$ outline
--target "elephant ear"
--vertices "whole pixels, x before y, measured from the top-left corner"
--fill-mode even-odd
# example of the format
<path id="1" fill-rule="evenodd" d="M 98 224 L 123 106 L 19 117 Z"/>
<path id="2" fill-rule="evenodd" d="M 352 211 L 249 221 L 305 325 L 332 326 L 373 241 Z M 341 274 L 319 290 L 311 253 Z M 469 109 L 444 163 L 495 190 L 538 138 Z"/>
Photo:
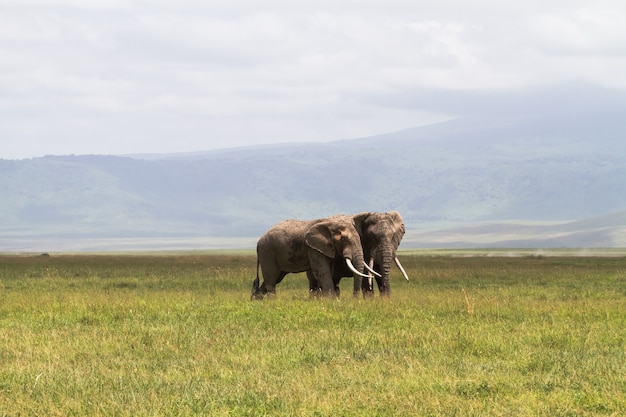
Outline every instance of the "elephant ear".
<path id="1" fill-rule="evenodd" d="M 402 238 L 405 233 L 405 228 L 402 217 L 399 212 L 395 211 L 391 211 L 387 213 L 391 217 L 393 224 L 394 232 L 394 236 L 393 238 L 395 247 L 398 247 Z"/>
<path id="2" fill-rule="evenodd" d="M 371 212 L 364 212 L 353 215 L 352 217 L 355 224 L 355 228 L 356 228 L 358 233 L 362 236 L 364 233 L 364 226 L 366 219 L 370 216 Z"/>
<path id="3" fill-rule="evenodd" d="M 305 241 L 308 246 L 320 252 L 330 258 L 335 258 L 335 251 L 332 239 L 332 234 L 328 224 L 325 222 L 323 223 L 318 223 L 309 229 L 305 236 Z"/>

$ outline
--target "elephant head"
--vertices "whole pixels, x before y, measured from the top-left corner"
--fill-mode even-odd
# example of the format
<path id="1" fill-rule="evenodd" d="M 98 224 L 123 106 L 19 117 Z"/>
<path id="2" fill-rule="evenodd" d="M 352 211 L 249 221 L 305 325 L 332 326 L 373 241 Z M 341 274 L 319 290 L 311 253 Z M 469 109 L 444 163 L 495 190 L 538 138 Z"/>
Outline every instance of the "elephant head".
<path id="1" fill-rule="evenodd" d="M 305 242 L 313 251 L 310 256 L 311 272 L 323 289 L 330 288 L 338 292 L 338 287 L 333 282 L 333 277 L 335 265 L 335 259 L 341 259 L 354 275 L 354 290 L 357 294 L 362 287 L 361 278 L 370 278 L 363 273 L 365 268 L 363 251 L 360 236 L 351 217 L 339 215 L 331 217 L 311 227 L 306 234 Z M 326 259 L 320 258 L 316 253 L 322 254 Z"/>
<path id="2" fill-rule="evenodd" d="M 386 213 L 370 212 L 356 214 L 353 217 L 357 229 L 360 235 L 366 263 L 371 268 L 382 275 L 382 277 L 376 277 L 377 284 L 382 295 L 390 295 L 390 273 L 392 261 L 396 263 L 406 280 L 408 280 L 408 276 L 397 258 L 396 253 L 398 247 L 405 232 L 405 227 L 400 213 L 396 211 L 391 211 Z M 363 288 L 365 293 L 370 292 L 373 290 L 369 281 Z"/>

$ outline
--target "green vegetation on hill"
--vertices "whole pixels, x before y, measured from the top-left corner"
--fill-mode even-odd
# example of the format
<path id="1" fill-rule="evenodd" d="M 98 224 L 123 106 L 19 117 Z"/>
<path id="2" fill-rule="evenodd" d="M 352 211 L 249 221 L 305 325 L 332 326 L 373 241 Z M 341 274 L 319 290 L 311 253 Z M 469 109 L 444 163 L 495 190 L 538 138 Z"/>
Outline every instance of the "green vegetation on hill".
<path id="1" fill-rule="evenodd" d="M 313 218 L 339 213 L 398 210 L 402 213 L 409 230 L 509 220 L 546 221 L 580 220 L 626 209 L 626 149 L 623 125 L 606 120 L 595 130 L 583 120 L 461 120 L 369 138 L 324 144 L 290 145 L 154 158 L 147 160 L 108 156 L 78 156 L 48 157 L 17 161 L 0 161 L 0 239 L 27 236 L 151 237 L 188 236 L 257 237 L 272 224 L 286 218 Z"/>

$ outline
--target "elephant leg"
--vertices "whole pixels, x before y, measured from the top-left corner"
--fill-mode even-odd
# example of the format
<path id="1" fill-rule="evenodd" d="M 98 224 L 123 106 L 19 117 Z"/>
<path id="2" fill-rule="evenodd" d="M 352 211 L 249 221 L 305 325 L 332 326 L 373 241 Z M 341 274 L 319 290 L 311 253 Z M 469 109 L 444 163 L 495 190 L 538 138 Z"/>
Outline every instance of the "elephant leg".
<path id="1" fill-rule="evenodd" d="M 311 270 L 307 270 L 306 272 L 307 278 L 309 282 L 309 294 L 311 298 L 315 298 L 319 297 L 321 290 L 320 286 L 312 271 Z"/>
<path id="2" fill-rule="evenodd" d="M 390 294 L 390 288 L 389 281 L 388 279 L 376 277 L 376 281 L 381 295 L 385 296 L 389 296 Z"/>
<path id="3" fill-rule="evenodd" d="M 276 284 L 280 283 L 283 279 L 288 273 L 289 272 L 280 271 L 280 272 L 276 280 Z M 276 293 L 276 285 L 273 285 L 271 289 L 269 287 L 267 290 L 269 296 L 271 297 L 275 297 Z"/>
<path id="4" fill-rule="evenodd" d="M 280 283 L 284 278 L 287 274 L 287 272 L 281 271 L 280 272 L 277 279 L 276 280 L 276 284 Z"/>
<path id="5" fill-rule="evenodd" d="M 321 253 L 314 250 L 309 251 L 309 257 L 311 268 L 311 273 L 321 288 L 324 295 L 335 295 L 335 285 L 332 276 L 332 266 L 331 268 L 332 259 L 330 259 Z"/>
<path id="6" fill-rule="evenodd" d="M 389 296 L 390 292 L 390 286 L 388 274 L 385 273 L 385 268 L 381 265 L 379 263 L 375 263 L 373 266 L 376 271 L 382 271 L 384 277 L 375 276 L 376 283 L 378 288 L 381 295 L 385 296 Z M 371 290 L 373 294 L 373 287 Z"/>
<path id="7" fill-rule="evenodd" d="M 361 277 L 354 274 L 353 294 L 354 298 L 359 296 L 363 286 L 363 281 L 367 281 Z"/>
<path id="8" fill-rule="evenodd" d="M 361 284 L 363 285 L 361 286 L 364 297 L 370 297 L 374 295 L 374 290 L 372 285 L 371 287 L 368 281 L 368 280 L 363 279 Z"/>
<path id="9" fill-rule="evenodd" d="M 344 274 L 346 268 L 345 260 L 339 258 L 335 258 L 332 269 L 333 281 L 335 291 L 339 296 L 340 290 L 340 282 L 343 276 L 349 276 L 349 272 Z"/>
<path id="10" fill-rule="evenodd" d="M 263 282 L 257 292 L 261 294 L 261 298 L 267 294 L 271 295 L 275 295 L 276 291 L 275 288 L 277 283 L 279 283 L 284 278 L 287 273 L 281 270 L 276 263 L 271 263 L 269 264 L 262 264 L 261 269 L 263 276 Z"/>

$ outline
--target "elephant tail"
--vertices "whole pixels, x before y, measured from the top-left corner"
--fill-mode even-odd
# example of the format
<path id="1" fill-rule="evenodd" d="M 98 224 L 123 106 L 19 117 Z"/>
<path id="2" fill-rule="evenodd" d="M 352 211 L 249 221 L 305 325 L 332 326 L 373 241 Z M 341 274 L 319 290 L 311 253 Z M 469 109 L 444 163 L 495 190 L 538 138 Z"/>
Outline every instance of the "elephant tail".
<path id="1" fill-rule="evenodd" d="M 257 257 L 257 259 L 256 278 L 254 279 L 252 289 L 252 297 L 254 297 L 259 291 L 260 286 L 259 271 L 259 261 Z"/>

